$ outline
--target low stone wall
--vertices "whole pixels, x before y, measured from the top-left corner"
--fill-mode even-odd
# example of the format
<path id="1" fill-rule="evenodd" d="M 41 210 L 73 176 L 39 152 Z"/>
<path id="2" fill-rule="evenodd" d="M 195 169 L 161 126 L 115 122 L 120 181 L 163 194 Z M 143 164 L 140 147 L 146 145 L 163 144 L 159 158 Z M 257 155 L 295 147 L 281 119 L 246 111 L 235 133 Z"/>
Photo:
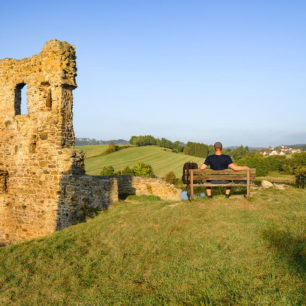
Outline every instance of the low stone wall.
<path id="1" fill-rule="evenodd" d="M 176 188 L 174 185 L 168 183 L 162 179 L 156 178 L 148 178 L 135 176 L 125 175 L 121 175 L 119 176 L 104 176 L 104 178 L 116 178 L 118 182 L 118 192 L 119 196 L 122 195 L 155 195 L 159 197 L 164 200 L 180 200 L 181 189 Z"/>
<path id="2" fill-rule="evenodd" d="M 58 211 L 57 230 L 62 229 L 72 224 L 75 224 L 86 220 L 86 216 L 92 216 L 100 210 L 108 208 L 110 204 L 118 200 L 118 184 L 116 178 L 106 178 L 97 176 L 79 175 L 64 175 L 61 182 L 61 196 L 59 200 Z"/>

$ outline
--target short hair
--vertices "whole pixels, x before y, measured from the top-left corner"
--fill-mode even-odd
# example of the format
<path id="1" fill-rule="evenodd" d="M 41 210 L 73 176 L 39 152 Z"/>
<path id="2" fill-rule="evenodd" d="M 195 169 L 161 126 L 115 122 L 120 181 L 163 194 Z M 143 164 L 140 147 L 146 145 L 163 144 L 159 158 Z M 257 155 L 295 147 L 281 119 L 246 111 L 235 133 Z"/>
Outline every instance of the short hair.
<path id="1" fill-rule="evenodd" d="M 214 149 L 216 150 L 217 149 L 222 149 L 223 147 L 221 142 L 216 142 L 214 145 Z"/>

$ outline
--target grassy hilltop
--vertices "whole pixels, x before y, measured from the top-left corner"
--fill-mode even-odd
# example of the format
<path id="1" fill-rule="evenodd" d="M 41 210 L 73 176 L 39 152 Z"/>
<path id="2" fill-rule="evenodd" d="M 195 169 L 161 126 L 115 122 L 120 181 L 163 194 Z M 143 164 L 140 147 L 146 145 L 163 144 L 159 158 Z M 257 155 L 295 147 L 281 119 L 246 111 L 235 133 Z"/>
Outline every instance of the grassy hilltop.
<path id="1" fill-rule="evenodd" d="M 117 170 L 123 170 L 126 166 L 133 167 L 137 162 L 142 161 L 151 165 L 155 174 L 159 177 L 163 177 L 170 171 L 174 171 L 177 177 L 181 177 L 182 173 L 183 164 L 188 161 L 193 161 L 199 163 L 203 163 L 203 158 L 200 158 L 186 155 L 182 153 L 174 153 L 167 149 L 156 146 L 152 146 L 132 147 L 109 154 L 105 155 L 101 154 L 107 149 L 107 145 L 99 145 L 97 146 L 81 146 L 77 148 L 84 150 L 86 156 L 85 165 L 87 174 L 96 175 L 100 174 L 102 167 L 112 165 Z"/>
<path id="2" fill-rule="evenodd" d="M 55 304 L 74 305 L 99 305 L 198 304 L 234 304 L 301 305 L 305 303 L 305 260 L 306 250 L 305 241 L 306 191 L 290 188 L 288 192 L 276 190 L 259 191 L 249 200 L 242 198 L 225 199 L 223 196 L 192 201 L 170 202 L 161 201 L 153 197 L 130 197 L 127 201 L 114 204 L 108 211 L 102 212 L 95 218 L 86 223 L 76 225 L 46 237 L 6 247 L 0 248 L 0 304 L 34 305 L 38 304 L 49 305 Z"/>

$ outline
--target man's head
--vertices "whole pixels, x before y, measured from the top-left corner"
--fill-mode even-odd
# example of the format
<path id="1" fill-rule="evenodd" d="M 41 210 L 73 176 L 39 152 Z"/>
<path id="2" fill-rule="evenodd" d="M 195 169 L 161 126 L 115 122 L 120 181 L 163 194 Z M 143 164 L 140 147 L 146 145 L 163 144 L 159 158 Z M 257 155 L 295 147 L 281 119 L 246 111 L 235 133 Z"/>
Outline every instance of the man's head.
<path id="1" fill-rule="evenodd" d="M 221 142 L 220 142 L 216 142 L 214 145 L 215 152 L 222 152 L 222 147 L 223 149 L 222 144 Z"/>

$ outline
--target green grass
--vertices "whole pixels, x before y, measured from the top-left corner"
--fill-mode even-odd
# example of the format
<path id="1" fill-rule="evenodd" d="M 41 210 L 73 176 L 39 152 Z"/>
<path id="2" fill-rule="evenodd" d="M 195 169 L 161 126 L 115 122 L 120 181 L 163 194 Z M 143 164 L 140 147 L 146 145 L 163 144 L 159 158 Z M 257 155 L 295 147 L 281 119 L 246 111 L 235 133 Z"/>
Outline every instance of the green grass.
<path id="1" fill-rule="evenodd" d="M 274 172 L 269 172 L 267 176 L 263 177 L 257 177 L 258 180 L 267 180 L 271 182 L 276 183 L 293 184 L 291 185 L 295 184 L 296 180 L 295 176 L 293 175 L 282 173 L 281 173 L 277 171 L 272 171 Z"/>
<path id="2" fill-rule="evenodd" d="M 98 150 L 94 153 L 94 151 L 89 151 L 85 161 L 86 171 L 87 174 L 95 175 L 99 175 L 103 167 L 112 165 L 117 170 L 122 170 L 127 166 L 132 167 L 136 164 L 141 161 L 151 165 L 155 174 L 159 177 L 163 177 L 170 171 L 174 171 L 177 177 L 182 177 L 182 172 L 183 164 L 188 161 L 194 161 L 198 163 L 203 163 L 204 159 L 196 157 L 185 155 L 182 153 L 174 153 L 168 150 L 155 146 L 144 146 L 142 147 L 133 147 L 115 152 L 107 155 L 95 156 Z M 93 148 L 87 149 L 87 146 L 79 147 L 84 150 L 94 150 Z"/>
<path id="3" fill-rule="evenodd" d="M 76 146 L 77 149 L 80 149 L 84 151 L 86 158 L 90 158 L 94 156 L 98 156 L 106 151 L 108 147 L 108 145 L 88 145 L 84 146 Z"/>
<path id="4" fill-rule="evenodd" d="M 124 202 L 120 202 L 87 223 L 79 224 L 43 238 L 1 248 L 0 253 L 0 304 L 45 305 L 57 304 L 72 305 L 147 305 L 168 304 L 177 305 L 210 304 L 215 305 L 228 304 L 305 305 L 305 214 L 306 191 L 290 188 L 289 192 L 275 190 L 259 191 L 249 200 L 243 198 L 235 199 L 226 199 L 222 196 L 207 200 L 172 202 L 161 201 L 157 198 L 130 197 Z"/>

